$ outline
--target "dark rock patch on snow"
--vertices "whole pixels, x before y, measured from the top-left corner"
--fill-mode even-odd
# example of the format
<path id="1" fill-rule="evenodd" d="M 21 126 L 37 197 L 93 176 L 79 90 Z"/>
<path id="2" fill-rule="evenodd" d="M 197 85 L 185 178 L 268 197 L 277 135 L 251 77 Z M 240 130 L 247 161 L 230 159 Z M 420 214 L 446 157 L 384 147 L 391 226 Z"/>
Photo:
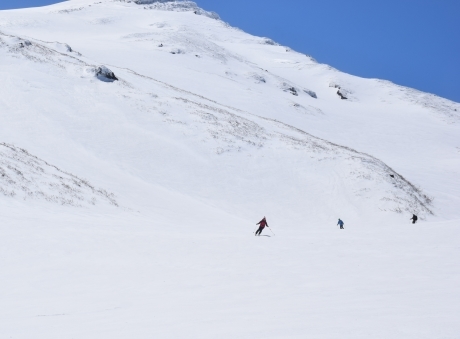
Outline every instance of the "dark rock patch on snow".
<path id="1" fill-rule="evenodd" d="M 282 86 L 283 91 L 287 92 L 295 96 L 298 96 L 298 92 L 296 88 L 293 86 L 289 84 L 285 83 L 283 83 Z"/>
<path id="2" fill-rule="evenodd" d="M 185 54 L 185 50 L 179 48 L 175 48 L 171 50 L 170 53 L 175 55 L 176 54 Z"/>
<path id="3" fill-rule="evenodd" d="M 96 77 L 100 80 L 106 82 L 111 82 L 119 80 L 111 70 L 104 66 L 101 66 L 96 69 Z"/>
<path id="4" fill-rule="evenodd" d="M 340 88 L 337 92 L 337 95 L 340 96 L 341 99 L 344 100 L 348 99 L 341 89 Z"/>
<path id="5" fill-rule="evenodd" d="M 342 100 L 347 100 L 350 92 L 344 89 L 339 85 L 333 82 L 329 84 L 329 88 L 330 87 L 338 89 L 336 93 Z"/>
<path id="6" fill-rule="evenodd" d="M 255 80 L 256 83 L 265 83 L 267 82 L 264 76 L 261 75 L 256 73 L 252 73 L 251 75 L 250 73 L 250 77 Z"/>
<path id="7" fill-rule="evenodd" d="M 25 41 L 19 43 L 19 48 L 22 48 L 27 47 L 32 45 L 33 44 L 29 41 L 27 40 L 23 40 Z"/>
<path id="8" fill-rule="evenodd" d="M 291 93 L 293 95 L 298 96 L 298 94 L 297 90 L 293 87 L 289 87 L 286 91 Z"/>
<path id="9" fill-rule="evenodd" d="M 341 87 L 341 86 L 333 82 L 332 81 L 329 85 L 329 87 L 340 89 Z"/>
<path id="10" fill-rule="evenodd" d="M 271 39 L 267 38 L 263 38 L 263 44 L 275 46 L 279 46 L 280 45 Z"/>
<path id="11" fill-rule="evenodd" d="M 317 94 L 313 91 L 306 89 L 302 90 L 307 94 L 313 98 L 317 99 Z"/>

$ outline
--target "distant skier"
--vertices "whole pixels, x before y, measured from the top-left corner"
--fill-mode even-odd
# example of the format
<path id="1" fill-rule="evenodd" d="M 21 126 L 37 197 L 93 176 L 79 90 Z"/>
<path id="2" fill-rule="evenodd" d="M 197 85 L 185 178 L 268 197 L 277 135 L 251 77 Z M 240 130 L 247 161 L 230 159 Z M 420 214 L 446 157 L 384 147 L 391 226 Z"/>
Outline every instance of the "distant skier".
<path id="1" fill-rule="evenodd" d="M 339 217 L 337 225 L 341 226 L 340 227 L 340 229 L 344 229 L 343 225 L 344 227 L 344 223 Z"/>
<path id="2" fill-rule="evenodd" d="M 266 225 L 268 228 L 268 224 L 265 217 L 260 221 L 260 222 L 255 225 L 259 225 L 259 227 L 257 231 L 255 233 L 256 236 L 261 234 L 262 231 L 265 227 Z"/>
<path id="3" fill-rule="evenodd" d="M 414 213 L 412 218 L 409 219 L 413 221 L 411 222 L 414 224 L 417 222 L 418 218 Z"/>

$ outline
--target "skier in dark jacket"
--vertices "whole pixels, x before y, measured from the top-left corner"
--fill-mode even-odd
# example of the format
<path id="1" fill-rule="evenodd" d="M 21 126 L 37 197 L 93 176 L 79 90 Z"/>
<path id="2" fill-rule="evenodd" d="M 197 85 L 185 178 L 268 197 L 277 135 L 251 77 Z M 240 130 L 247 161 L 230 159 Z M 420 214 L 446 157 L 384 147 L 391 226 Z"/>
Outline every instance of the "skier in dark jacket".
<path id="1" fill-rule="evenodd" d="M 259 225 L 259 227 L 257 231 L 255 233 L 256 236 L 261 234 L 262 231 L 265 227 L 266 225 L 268 228 L 268 224 L 265 217 L 260 221 L 260 222 L 255 225 Z"/>
<path id="2" fill-rule="evenodd" d="M 413 221 L 411 222 L 414 224 L 417 222 L 418 218 L 414 213 L 412 218 L 409 219 Z"/>
<path id="3" fill-rule="evenodd" d="M 343 225 L 344 227 L 344 223 L 339 217 L 337 225 L 340 225 L 340 229 L 344 229 Z"/>

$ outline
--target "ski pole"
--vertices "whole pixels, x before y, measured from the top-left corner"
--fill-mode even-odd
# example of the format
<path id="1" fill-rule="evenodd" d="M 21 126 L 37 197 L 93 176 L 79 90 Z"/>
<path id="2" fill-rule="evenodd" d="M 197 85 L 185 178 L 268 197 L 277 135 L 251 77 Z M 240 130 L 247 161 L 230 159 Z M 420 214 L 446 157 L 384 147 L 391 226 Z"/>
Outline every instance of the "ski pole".
<path id="1" fill-rule="evenodd" d="M 276 236 L 269 226 L 267 226 L 270 230 L 274 236 Z"/>

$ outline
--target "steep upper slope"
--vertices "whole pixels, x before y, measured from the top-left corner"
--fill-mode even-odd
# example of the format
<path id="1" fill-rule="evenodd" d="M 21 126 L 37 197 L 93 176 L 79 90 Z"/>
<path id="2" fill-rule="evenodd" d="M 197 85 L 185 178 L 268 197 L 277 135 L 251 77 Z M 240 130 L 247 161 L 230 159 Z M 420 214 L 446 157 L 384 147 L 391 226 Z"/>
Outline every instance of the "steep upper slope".
<path id="1" fill-rule="evenodd" d="M 0 21 L 2 64 L 2 111 L 9 124 L 2 126 L 3 141 L 31 151 L 65 168 L 76 168 L 74 172 L 99 181 L 99 175 L 76 163 L 88 162 L 85 158 L 64 159 L 63 150 L 72 145 L 113 166 L 120 167 L 149 184 L 159 185 L 245 216 L 256 210 L 270 210 L 279 216 L 290 215 L 295 219 L 329 217 L 330 213 L 356 215 L 386 211 L 417 213 L 423 217 L 433 213 L 447 217 L 457 215 L 453 206 L 459 202 L 459 188 L 453 184 L 458 166 L 459 104 L 382 81 L 357 78 L 340 72 L 265 38 L 254 37 L 231 27 L 189 1 L 102 1 L 74 0 L 40 9 L 3 12 Z M 116 184 L 109 181 L 107 189 L 117 190 Z M 114 72 L 107 78 L 102 72 Z M 24 130 L 33 131 L 25 137 Z"/>

